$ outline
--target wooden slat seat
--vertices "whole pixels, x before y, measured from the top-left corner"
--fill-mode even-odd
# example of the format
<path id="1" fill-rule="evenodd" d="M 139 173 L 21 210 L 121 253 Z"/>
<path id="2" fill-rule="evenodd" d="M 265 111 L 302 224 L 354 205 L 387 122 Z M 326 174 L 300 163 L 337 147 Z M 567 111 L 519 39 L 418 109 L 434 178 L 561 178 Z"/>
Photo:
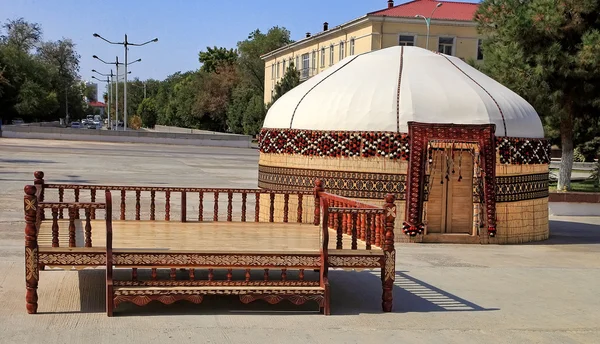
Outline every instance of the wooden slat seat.
<path id="1" fill-rule="evenodd" d="M 279 252 L 287 254 L 295 253 L 318 253 L 320 246 L 319 227 L 310 224 L 294 223 L 216 222 L 188 222 L 113 220 L 113 252 L 142 250 L 148 253 L 160 252 L 167 253 L 185 252 L 204 253 L 275 253 Z M 69 220 L 59 220 L 59 248 L 52 248 L 52 221 L 46 220 L 39 225 L 38 242 L 40 252 L 56 252 L 64 249 L 70 252 L 90 252 L 106 246 L 106 224 L 104 220 L 91 220 L 92 247 L 84 247 L 84 220 L 75 220 L 75 229 L 76 247 L 69 248 Z M 343 239 L 344 248 L 351 248 L 351 236 L 344 234 Z M 383 251 L 377 247 L 373 246 L 366 254 L 382 255 Z M 359 240 L 358 244 L 359 252 L 365 250 L 365 243 Z M 335 240 L 329 240 L 329 249 L 335 250 Z M 330 236 L 335 237 L 335 231 L 330 230 Z"/>

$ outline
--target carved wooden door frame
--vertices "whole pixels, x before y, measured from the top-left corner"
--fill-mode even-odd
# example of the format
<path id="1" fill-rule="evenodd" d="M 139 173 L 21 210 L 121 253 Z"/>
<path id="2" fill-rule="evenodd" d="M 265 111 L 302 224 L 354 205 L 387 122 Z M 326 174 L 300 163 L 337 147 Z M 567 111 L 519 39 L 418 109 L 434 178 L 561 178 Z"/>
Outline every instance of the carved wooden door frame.
<path id="1" fill-rule="evenodd" d="M 431 140 L 448 140 L 477 142 L 480 148 L 480 152 L 483 172 L 484 198 L 488 229 L 488 234 L 493 237 L 496 233 L 495 180 L 496 159 L 495 140 L 495 124 L 475 125 L 437 124 L 414 122 L 408 122 L 409 133 L 410 151 L 406 196 L 406 212 L 403 230 L 407 235 L 413 236 L 423 233 L 424 226 L 422 216 L 426 168 L 427 142 Z"/>

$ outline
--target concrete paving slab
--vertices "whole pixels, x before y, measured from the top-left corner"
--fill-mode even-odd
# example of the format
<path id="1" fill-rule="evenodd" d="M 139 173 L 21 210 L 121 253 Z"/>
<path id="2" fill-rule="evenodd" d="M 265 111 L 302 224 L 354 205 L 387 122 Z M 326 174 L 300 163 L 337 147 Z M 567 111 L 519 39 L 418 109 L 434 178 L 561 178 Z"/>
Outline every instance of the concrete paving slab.
<path id="1" fill-rule="evenodd" d="M 256 187 L 258 151 L 250 149 L 5 139 L 0 139 L 0 306 L 0 343 L 154 343 L 175 342 L 230 343 L 501 343 L 600 343 L 600 298 L 597 293 L 600 282 L 600 217 L 551 217 L 551 240 L 535 244 L 508 246 L 484 245 L 403 244 L 397 245 L 397 273 L 393 313 L 380 313 L 381 292 L 378 271 L 331 271 L 333 316 L 325 317 L 316 313 L 313 304 L 296 307 L 285 303 L 274 306 L 262 303 L 243 305 L 234 298 L 212 298 L 200 305 L 178 303 L 168 306 L 153 304 L 142 308 L 124 304 L 119 317 L 107 318 L 104 312 L 104 270 L 69 271 L 55 270 L 42 272 L 39 288 L 39 315 L 27 315 L 25 309 L 22 203 L 23 186 L 33 181 L 32 171 L 44 170 L 48 181 L 114 184 Z"/>

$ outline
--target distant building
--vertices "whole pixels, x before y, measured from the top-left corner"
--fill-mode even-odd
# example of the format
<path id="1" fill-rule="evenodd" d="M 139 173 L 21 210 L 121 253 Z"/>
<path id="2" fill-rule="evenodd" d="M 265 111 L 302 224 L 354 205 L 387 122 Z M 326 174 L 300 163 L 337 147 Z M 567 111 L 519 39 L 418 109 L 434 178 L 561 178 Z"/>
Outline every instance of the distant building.
<path id="1" fill-rule="evenodd" d="M 106 108 L 106 104 L 102 102 L 94 101 L 92 101 L 88 103 L 88 105 L 99 110 L 100 115 L 103 117 L 105 117 Z"/>
<path id="2" fill-rule="evenodd" d="M 301 80 L 305 80 L 319 73 L 348 56 L 355 55 L 398 45 L 426 47 L 427 27 L 425 20 L 418 15 L 429 17 L 435 9 L 430 23 L 429 50 L 433 50 L 449 55 L 456 56 L 464 60 L 483 60 L 481 49 L 482 36 L 478 35 L 474 16 L 479 4 L 473 3 L 426 0 L 416 0 L 394 6 L 394 0 L 389 0 L 385 9 L 369 13 L 346 23 L 330 28 L 327 22 L 323 24 L 323 31 L 312 35 L 308 32 L 305 38 L 263 55 L 262 58 L 265 62 L 265 85 L 264 102 L 269 103 L 273 97 L 275 85 L 283 76 L 287 67 L 292 62 L 300 72 Z"/>

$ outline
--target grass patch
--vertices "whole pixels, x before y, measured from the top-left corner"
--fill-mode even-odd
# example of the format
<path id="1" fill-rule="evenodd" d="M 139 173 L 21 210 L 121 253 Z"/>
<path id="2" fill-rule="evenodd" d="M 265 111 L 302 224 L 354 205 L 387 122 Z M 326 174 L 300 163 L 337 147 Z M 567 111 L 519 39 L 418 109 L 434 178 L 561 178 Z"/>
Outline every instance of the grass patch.
<path id="1" fill-rule="evenodd" d="M 600 192 L 600 188 L 596 187 L 594 187 L 594 182 L 591 180 L 585 180 L 583 181 L 572 181 L 571 184 L 571 191 L 578 192 Z M 549 183 L 549 187 L 550 191 L 556 191 L 557 186 L 557 182 L 556 181 L 552 181 Z"/>

